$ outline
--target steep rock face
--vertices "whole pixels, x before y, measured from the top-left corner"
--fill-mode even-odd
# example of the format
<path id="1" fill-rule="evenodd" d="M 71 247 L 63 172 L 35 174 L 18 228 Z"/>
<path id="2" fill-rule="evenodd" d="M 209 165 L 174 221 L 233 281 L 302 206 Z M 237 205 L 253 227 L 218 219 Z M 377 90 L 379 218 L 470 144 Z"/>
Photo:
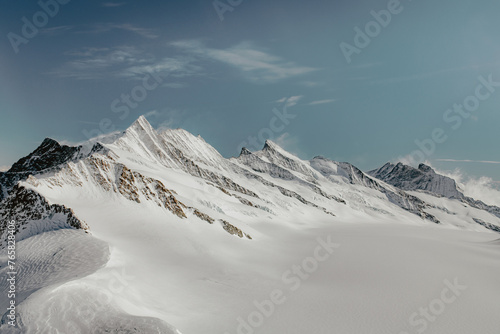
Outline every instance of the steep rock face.
<path id="1" fill-rule="evenodd" d="M 118 192 L 128 199 L 140 203 L 140 193 L 146 198 L 146 200 L 155 202 L 157 205 L 165 208 L 180 218 L 185 218 L 187 217 L 183 209 L 187 207 L 177 200 L 174 195 L 174 191 L 167 189 L 161 181 L 146 177 L 139 173 L 132 171 L 125 166 L 121 166 L 122 170 L 117 180 L 118 188 Z"/>
<path id="2" fill-rule="evenodd" d="M 80 229 L 88 231 L 89 227 L 86 223 L 77 218 L 74 211 L 62 205 L 54 204 L 50 205 L 45 198 L 35 191 L 16 185 L 0 207 L 0 217 L 2 217 L 0 224 L 0 246 L 4 248 L 7 235 L 7 224 L 10 220 L 15 222 L 15 226 L 16 242 L 39 233 L 66 228 Z"/>
<path id="3" fill-rule="evenodd" d="M 465 203 L 466 203 L 472 207 L 489 212 L 490 213 L 495 216 L 500 218 L 500 207 L 489 205 L 481 201 L 468 197 L 465 197 L 461 200 Z"/>
<path id="4" fill-rule="evenodd" d="M 56 141 L 47 137 L 41 144 L 40 146 L 27 156 L 14 163 L 8 172 L 15 173 L 23 172 L 27 171 L 38 172 L 51 167 L 64 163 L 73 157 L 79 151 L 79 147 L 70 147 L 65 145 L 61 145 Z"/>
<path id="5" fill-rule="evenodd" d="M 36 175 L 55 171 L 64 164 L 70 161 L 75 161 L 98 152 L 106 152 L 106 149 L 99 143 L 92 144 L 89 149 L 83 146 L 72 147 L 60 144 L 56 141 L 47 137 L 39 147 L 27 156 L 20 159 L 6 172 L 0 173 L 0 201 L 4 199 L 12 188 L 20 181 L 26 180 L 31 175 Z"/>
<path id="6" fill-rule="evenodd" d="M 400 163 L 396 164 L 387 163 L 379 169 L 368 172 L 371 175 L 390 184 L 403 190 L 411 191 L 418 190 L 427 192 L 434 195 L 459 200 L 464 203 L 469 205 L 474 208 L 486 211 L 500 218 L 500 207 L 485 204 L 485 203 L 466 196 L 459 190 L 455 180 L 445 176 L 436 173 L 431 167 L 421 163 L 417 169 Z M 486 225 L 480 224 L 486 227 Z"/>
<path id="7" fill-rule="evenodd" d="M 425 202 L 414 196 L 408 194 L 401 190 L 386 186 L 380 183 L 368 176 L 356 167 L 349 163 L 343 162 L 337 162 L 321 157 L 315 157 L 311 162 L 311 166 L 321 173 L 324 177 L 341 176 L 347 183 L 359 185 L 379 191 L 385 195 L 389 201 L 405 210 L 425 219 L 429 220 L 435 223 L 439 223 L 438 219 L 423 210 L 429 207 Z"/>
<path id="8" fill-rule="evenodd" d="M 14 163 L 8 171 L 0 174 L 0 201 L 7 196 L 9 191 L 18 181 L 26 179 L 30 175 L 34 175 L 51 169 L 73 158 L 79 150 L 77 147 L 70 147 L 65 145 L 61 146 L 59 143 L 52 139 L 46 138 L 33 152 Z"/>
<path id="9" fill-rule="evenodd" d="M 164 184 L 160 181 L 152 178 L 146 177 L 139 173 L 132 171 L 125 166 L 122 166 L 122 171 L 118 179 L 118 192 L 130 200 L 140 203 L 140 193 L 144 196 L 147 201 L 153 201 L 158 205 L 168 210 L 180 218 L 188 218 L 187 211 L 200 219 L 212 224 L 215 222 L 215 219 L 195 208 L 187 206 L 175 197 L 176 191 L 167 189 Z M 221 224 L 225 231 L 231 234 L 236 235 L 241 238 L 246 237 L 251 240 L 251 236 L 247 234 L 227 221 L 221 220 Z"/>
<path id="10" fill-rule="evenodd" d="M 463 198 L 463 194 L 459 191 L 455 180 L 445 176 L 437 174 L 432 168 L 424 164 L 420 164 L 418 169 L 399 163 L 395 165 L 388 163 L 378 169 L 368 172 L 368 174 L 394 186 L 406 191 L 420 190 L 429 192 L 436 195 L 451 198 L 459 199 Z"/>
<path id="11" fill-rule="evenodd" d="M 500 226 L 495 225 L 484 221 L 478 218 L 473 218 L 474 221 L 479 224 L 490 230 L 495 232 L 500 233 Z"/>

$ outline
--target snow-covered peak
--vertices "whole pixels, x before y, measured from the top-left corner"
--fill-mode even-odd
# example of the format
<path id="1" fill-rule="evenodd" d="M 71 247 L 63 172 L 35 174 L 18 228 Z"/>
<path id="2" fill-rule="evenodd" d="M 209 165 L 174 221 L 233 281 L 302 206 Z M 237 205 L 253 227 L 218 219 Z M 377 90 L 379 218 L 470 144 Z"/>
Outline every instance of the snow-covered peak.
<path id="1" fill-rule="evenodd" d="M 167 147 L 162 139 L 144 116 L 141 116 L 120 136 L 110 143 L 106 145 L 122 162 L 131 161 L 141 164 L 157 164 L 169 167 L 177 167 L 177 162 L 172 157 L 170 153 L 171 147 Z"/>
<path id="2" fill-rule="evenodd" d="M 282 148 L 278 146 L 278 145 L 271 141 L 272 140 L 267 139 L 265 142 L 263 149 L 265 150 L 268 149 L 280 149 Z"/>
<path id="3" fill-rule="evenodd" d="M 291 160 L 303 163 L 305 162 L 293 154 L 287 151 L 283 148 L 274 142 L 268 139 L 265 143 L 263 149 L 260 151 L 254 153 L 262 157 L 266 157 L 271 160 L 276 160 L 277 163 L 280 160 Z M 276 161 L 271 161 L 274 162 Z"/>
<path id="4" fill-rule="evenodd" d="M 155 137 L 157 134 L 155 130 L 143 115 L 142 115 L 125 131 L 128 132 L 134 132 L 138 134 L 144 134 L 150 136 Z"/>
<path id="5" fill-rule="evenodd" d="M 302 160 L 296 156 L 288 152 L 275 143 L 270 140 L 266 140 L 263 150 L 253 153 L 262 159 L 283 168 L 296 172 L 303 174 L 314 179 L 317 177 L 316 173 L 310 166 L 308 162 Z"/>
<path id="6" fill-rule="evenodd" d="M 262 151 L 267 152 L 280 154 L 284 156 L 297 159 L 298 158 L 281 147 L 279 145 L 268 139 L 269 140 L 266 140 L 263 148 Z"/>
<path id="7" fill-rule="evenodd" d="M 138 118 L 130 127 L 134 128 L 135 127 L 140 127 L 144 129 L 146 129 L 153 130 L 153 129 L 150 123 L 149 123 L 144 115 L 142 115 L 138 117 Z"/>

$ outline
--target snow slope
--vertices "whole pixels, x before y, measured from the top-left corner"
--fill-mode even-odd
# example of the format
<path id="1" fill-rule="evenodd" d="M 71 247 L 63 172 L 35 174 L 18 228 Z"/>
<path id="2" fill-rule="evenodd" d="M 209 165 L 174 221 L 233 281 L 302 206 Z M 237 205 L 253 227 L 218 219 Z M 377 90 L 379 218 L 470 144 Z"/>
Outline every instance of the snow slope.
<path id="1" fill-rule="evenodd" d="M 94 235 L 108 243 L 112 250 L 112 259 L 106 268 L 84 279 L 66 284 L 49 293 L 31 296 L 29 308 L 45 310 L 38 318 L 28 318 L 31 323 L 44 323 L 43 318 L 58 312 L 49 308 L 64 305 L 68 319 L 75 320 L 75 312 L 93 312 L 94 306 L 81 300 L 82 295 L 96 303 L 106 282 L 116 280 L 116 273 L 124 273 L 125 283 L 113 297 L 111 310 L 102 306 L 96 308 L 96 316 L 114 320 L 115 312 L 132 314 L 137 317 L 153 317 L 174 325 L 183 333 L 238 333 L 239 318 L 247 320 L 258 308 L 254 305 L 269 299 L 274 290 L 282 291 L 285 300 L 255 329 L 255 333 L 399 333 L 403 331 L 417 334 L 422 327 L 423 315 L 413 316 L 413 327 L 409 318 L 422 307 L 428 308 L 433 301 L 440 298 L 447 281 L 468 287 L 450 305 L 432 321 L 427 321 L 428 333 L 454 334 L 459 333 L 497 333 L 500 291 L 497 280 L 500 270 L 500 247 L 493 234 L 444 229 L 426 226 L 417 227 L 395 221 L 386 224 L 349 221 L 334 224 L 315 220 L 299 228 L 275 222 L 254 225 L 259 238 L 245 242 L 203 224 L 196 226 L 165 221 L 161 209 L 143 210 L 126 206 L 112 208 L 96 204 L 95 210 L 84 215 L 85 220 L 95 221 Z M 313 258 L 319 239 L 326 241 L 329 237 L 338 247 L 314 270 L 301 270 L 307 278 L 303 279 L 292 271 L 294 267 L 312 268 L 306 259 Z M 147 329 L 142 333 L 156 333 Z M 50 322 L 54 327 L 62 324 Z"/>
<path id="2" fill-rule="evenodd" d="M 123 312 L 112 300 L 111 292 L 119 292 L 110 288 L 112 280 L 108 277 L 108 290 L 104 284 L 86 284 L 86 276 L 91 275 L 105 265 L 109 258 L 109 251 L 106 243 L 89 236 L 79 231 L 60 230 L 39 234 L 18 243 L 16 265 L 18 274 L 16 287 L 17 327 L 9 326 L 7 318 L 4 314 L 0 328 L 1 333 L 121 333 L 130 332 L 153 333 L 178 333 L 173 327 L 158 319 L 132 316 Z M 9 286 L 6 280 L 7 274 L 6 259 L 2 259 L 0 273 L 0 289 L 2 296 L 6 296 Z M 0 307 L 6 310 L 8 300 L 2 298 Z"/>

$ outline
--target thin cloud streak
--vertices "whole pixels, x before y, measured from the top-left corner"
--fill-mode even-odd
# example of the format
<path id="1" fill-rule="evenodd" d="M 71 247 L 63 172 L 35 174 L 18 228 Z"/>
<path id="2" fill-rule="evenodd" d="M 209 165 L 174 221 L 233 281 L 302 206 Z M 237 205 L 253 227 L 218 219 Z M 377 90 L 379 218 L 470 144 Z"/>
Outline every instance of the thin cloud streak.
<path id="1" fill-rule="evenodd" d="M 140 27 L 127 23 L 118 24 L 114 23 L 97 23 L 84 28 L 81 30 L 77 31 L 77 33 L 84 34 L 100 34 L 113 31 L 114 30 L 124 31 L 133 33 L 145 38 L 150 39 L 155 39 L 159 37 L 159 35 L 150 29 Z"/>
<path id="2" fill-rule="evenodd" d="M 475 160 L 467 160 L 449 159 L 438 159 L 435 161 L 448 162 L 459 162 L 474 163 L 478 163 L 495 164 L 500 164 L 500 161 L 493 161 Z"/>
<path id="3" fill-rule="evenodd" d="M 40 33 L 44 35 L 51 36 L 59 35 L 72 30 L 76 27 L 75 26 L 67 25 L 62 25 L 64 26 L 59 26 L 41 29 Z"/>
<path id="4" fill-rule="evenodd" d="M 68 52 L 64 55 L 74 58 L 48 74 L 63 78 L 71 78 L 79 80 L 101 80 L 115 78 L 142 79 L 145 74 L 152 72 L 177 78 L 181 78 L 200 74 L 202 70 L 199 66 L 193 64 L 194 60 L 192 57 L 188 57 L 166 58 L 158 59 L 153 55 L 135 47 L 127 46 L 122 46 L 113 48 L 85 48 Z"/>
<path id="5" fill-rule="evenodd" d="M 284 97 L 282 98 L 273 102 L 278 103 L 285 103 L 285 107 L 292 107 L 296 105 L 297 105 L 298 101 L 302 99 L 304 97 L 301 95 L 296 95 L 298 96 Z"/>
<path id="6" fill-rule="evenodd" d="M 326 100 L 321 100 L 313 101 L 307 104 L 310 105 L 318 105 L 332 103 L 336 101 L 335 99 L 324 99 Z"/>

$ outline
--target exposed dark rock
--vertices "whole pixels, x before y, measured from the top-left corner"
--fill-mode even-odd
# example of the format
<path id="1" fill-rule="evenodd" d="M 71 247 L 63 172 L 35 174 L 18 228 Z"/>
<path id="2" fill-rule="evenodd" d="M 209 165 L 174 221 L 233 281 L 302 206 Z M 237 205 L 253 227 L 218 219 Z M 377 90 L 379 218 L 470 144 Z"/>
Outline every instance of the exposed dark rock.
<path id="1" fill-rule="evenodd" d="M 246 237 L 249 239 L 252 239 L 251 236 L 246 234 L 242 232 L 242 230 L 236 227 L 228 222 L 224 220 L 222 220 L 220 221 L 224 229 L 225 230 L 229 233 L 233 235 L 235 235 L 241 238 Z"/>
<path id="2" fill-rule="evenodd" d="M 81 229 L 88 231 L 89 228 L 86 223 L 77 218 L 73 210 L 62 205 L 53 204 L 51 205 L 46 201 L 44 197 L 35 191 L 21 186 L 15 185 L 8 197 L 4 200 L 0 206 L 0 217 L 3 217 L 0 221 L 0 245 L 5 244 L 6 232 L 8 221 L 15 221 L 15 234 L 19 234 L 21 230 L 29 228 L 38 233 L 61 228 L 68 228 Z M 31 236 L 29 233 L 21 238 Z M 17 242 L 23 239 L 17 238 Z"/>
<path id="3" fill-rule="evenodd" d="M 498 233 L 500 233 L 500 226 L 494 225 L 490 223 L 488 223 L 482 220 L 477 218 L 473 218 L 474 221 L 479 224 L 483 226 L 488 229 Z"/>

